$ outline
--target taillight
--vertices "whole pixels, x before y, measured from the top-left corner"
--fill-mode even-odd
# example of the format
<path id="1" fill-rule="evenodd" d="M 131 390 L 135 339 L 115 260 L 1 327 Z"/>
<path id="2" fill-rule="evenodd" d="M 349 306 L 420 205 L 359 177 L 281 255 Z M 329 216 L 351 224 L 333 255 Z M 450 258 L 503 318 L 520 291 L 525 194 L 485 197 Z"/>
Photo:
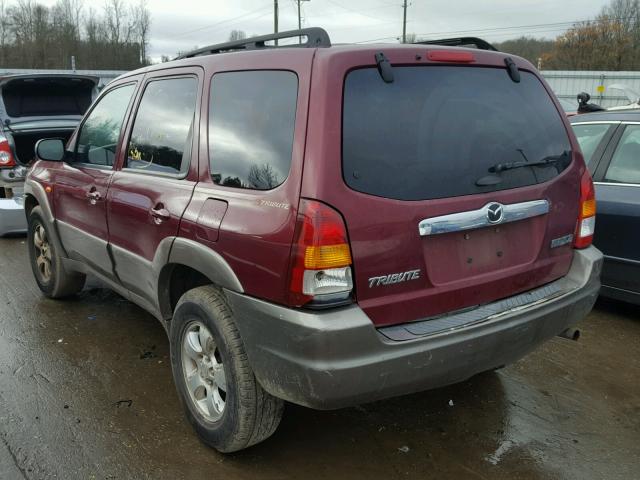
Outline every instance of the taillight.
<path id="1" fill-rule="evenodd" d="M 585 248 L 591 245 L 595 229 L 596 202 L 595 195 L 595 191 L 591 176 L 589 172 L 585 171 L 582 177 L 580 187 L 580 207 L 574 240 L 574 248 Z"/>
<path id="2" fill-rule="evenodd" d="M 322 307 L 338 305 L 350 301 L 353 286 L 351 269 L 352 259 L 344 222 L 340 214 L 330 207 L 317 201 L 302 199 L 298 213 L 294 245 L 293 244 L 290 275 L 289 304 L 298 307 L 304 305 Z"/>
<path id="3" fill-rule="evenodd" d="M 6 137 L 0 135 L 0 167 L 12 167 L 16 165 L 11 148 L 8 141 Z"/>

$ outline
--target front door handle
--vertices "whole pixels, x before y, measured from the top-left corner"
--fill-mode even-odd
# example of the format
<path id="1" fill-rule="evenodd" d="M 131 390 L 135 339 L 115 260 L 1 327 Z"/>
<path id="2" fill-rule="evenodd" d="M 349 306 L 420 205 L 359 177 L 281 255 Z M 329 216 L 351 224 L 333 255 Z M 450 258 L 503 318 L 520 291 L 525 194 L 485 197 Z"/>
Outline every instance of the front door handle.
<path id="1" fill-rule="evenodd" d="M 88 198 L 91 205 L 96 205 L 97 201 L 101 199 L 101 195 L 94 187 L 93 189 L 86 193 L 86 197 Z"/>
<path id="2" fill-rule="evenodd" d="M 153 217 L 156 224 L 159 224 L 170 219 L 171 215 L 169 211 L 163 207 L 165 206 L 159 203 L 156 207 L 151 210 L 151 216 Z"/>

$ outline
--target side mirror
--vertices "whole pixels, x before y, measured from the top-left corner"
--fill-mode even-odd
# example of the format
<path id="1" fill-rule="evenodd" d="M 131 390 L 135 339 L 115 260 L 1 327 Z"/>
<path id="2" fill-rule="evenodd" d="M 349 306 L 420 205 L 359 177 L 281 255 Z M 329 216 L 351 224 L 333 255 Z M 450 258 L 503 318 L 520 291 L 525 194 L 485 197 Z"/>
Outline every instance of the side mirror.
<path id="1" fill-rule="evenodd" d="M 60 139 L 41 139 L 36 143 L 35 150 L 36 158 L 40 160 L 51 161 L 62 161 L 64 158 L 64 142 Z"/>

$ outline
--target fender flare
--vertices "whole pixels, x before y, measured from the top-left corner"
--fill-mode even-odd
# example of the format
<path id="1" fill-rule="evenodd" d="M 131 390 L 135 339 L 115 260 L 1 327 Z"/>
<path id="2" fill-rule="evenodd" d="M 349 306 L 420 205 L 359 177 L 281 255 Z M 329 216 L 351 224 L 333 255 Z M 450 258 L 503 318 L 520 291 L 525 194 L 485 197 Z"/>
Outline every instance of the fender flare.
<path id="1" fill-rule="evenodd" d="M 217 286 L 229 290 L 239 293 L 245 293 L 242 285 L 232 268 L 223 257 L 212 249 L 192 240 L 180 237 L 173 239 L 168 256 L 166 254 L 168 244 L 164 243 L 162 250 L 164 254 L 156 255 L 154 262 L 158 267 L 157 284 L 158 302 L 163 318 L 171 318 L 171 313 L 168 277 L 171 271 L 171 267 L 178 265 L 183 265 L 201 273 Z"/>
<path id="2" fill-rule="evenodd" d="M 34 197 L 41 208 L 45 216 L 45 220 L 52 224 L 54 223 L 54 217 L 49 203 L 49 199 L 45 191 L 43 186 L 39 183 L 32 179 L 27 179 L 24 184 L 24 194 Z"/>
<path id="3" fill-rule="evenodd" d="M 26 197 L 30 196 L 36 199 L 37 204 L 41 209 L 43 213 L 45 221 L 50 232 L 55 232 L 52 236 L 52 240 L 63 258 L 68 258 L 68 254 L 61 241 L 56 222 L 49 202 L 49 198 L 46 193 L 44 187 L 39 183 L 33 179 L 27 178 L 24 184 L 25 206 L 26 207 Z M 25 217 L 27 214 L 25 207 Z"/>

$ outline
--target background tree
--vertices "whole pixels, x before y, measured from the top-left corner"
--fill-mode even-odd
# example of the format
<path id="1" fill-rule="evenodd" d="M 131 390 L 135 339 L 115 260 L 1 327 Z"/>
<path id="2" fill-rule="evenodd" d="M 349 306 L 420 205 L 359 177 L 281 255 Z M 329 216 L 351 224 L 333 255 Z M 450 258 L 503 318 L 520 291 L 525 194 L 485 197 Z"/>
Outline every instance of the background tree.
<path id="1" fill-rule="evenodd" d="M 604 7 L 594 20 L 576 24 L 554 41 L 522 38 L 497 44 L 498 49 L 524 57 L 536 64 L 538 58 L 542 58 L 542 68 L 547 69 L 572 70 L 608 70 L 619 71 L 640 69 L 640 0 L 612 0 L 610 4 Z"/>
<path id="2" fill-rule="evenodd" d="M 140 0 L 138 4 L 128 7 L 123 0 L 107 0 L 101 11 L 83 9 L 83 0 L 58 0 L 52 7 L 47 7 L 34 0 L 0 0 L 0 68 L 22 68 L 71 69 L 71 57 L 75 56 L 77 69 L 133 69 L 149 64 L 147 56 L 151 17 L 145 0 Z"/>
<path id="3" fill-rule="evenodd" d="M 496 48 L 501 51 L 515 54 L 529 60 L 532 64 L 537 65 L 539 58 L 542 58 L 552 50 L 554 44 L 553 40 L 538 39 L 530 37 L 523 36 L 518 38 L 495 44 Z"/>
<path id="4" fill-rule="evenodd" d="M 229 37 L 229 41 L 234 41 L 243 40 L 247 38 L 247 34 L 242 30 L 232 30 L 230 33 Z"/>

